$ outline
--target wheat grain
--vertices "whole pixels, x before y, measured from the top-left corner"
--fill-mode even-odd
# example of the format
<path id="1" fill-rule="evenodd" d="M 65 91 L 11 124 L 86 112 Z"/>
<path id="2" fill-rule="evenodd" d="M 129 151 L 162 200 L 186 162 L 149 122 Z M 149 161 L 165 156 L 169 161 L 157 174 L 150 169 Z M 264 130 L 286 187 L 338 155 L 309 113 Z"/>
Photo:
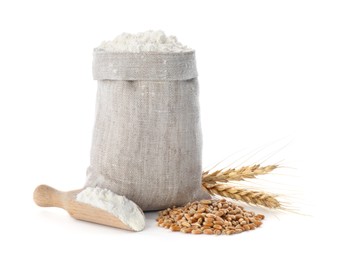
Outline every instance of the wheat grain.
<path id="1" fill-rule="evenodd" d="M 157 221 L 159 226 L 169 229 L 172 231 L 179 231 L 184 233 L 201 234 L 213 234 L 217 235 L 224 234 L 230 235 L 254 229 L 261 226 L 264 215 L 257 215 L 253 212 L 246 211 L 243 207 L 239 206 L 224 199 L 221 200 L 204 200 L 202 201 L 189 203 L 183 207 L 177 207 L 169 208 L 160 212 Z M 201 213 L 196 212 L 196 209 L 201 207 L 205 208 L 205 212 Z"/>

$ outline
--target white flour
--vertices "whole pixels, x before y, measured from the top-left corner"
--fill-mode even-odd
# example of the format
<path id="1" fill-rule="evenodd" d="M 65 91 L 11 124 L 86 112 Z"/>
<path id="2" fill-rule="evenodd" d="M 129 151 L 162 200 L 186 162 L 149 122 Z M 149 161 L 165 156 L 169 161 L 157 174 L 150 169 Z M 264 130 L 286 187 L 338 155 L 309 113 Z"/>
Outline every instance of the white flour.
<path id="1" fill-rule="evenodd" d="M 124 33 L 118 36 L 112 41 L 104 41 L 96 50 L 111 52 L 129 52 L 133 53 L 148 52 L 185 52 L 193 50 L 178 42 L 176 36 L 166 36 L 163 31 L 148 31 L 136 34 L 132 34 Z"/>
<path id="2" fill-rule="evenodd" d="M 112 214 L 130 227 L 136 231 L 140 231 L 144 229 L 145 223 L 145 218 L 143 213 L 141 209 L 132 201 L 123 196 L 120 196 L 106 189 L 102 189 L 98 187 L 94 188 L 88 187 L 83 190 L 77 195 L 76 200 L 80 202 L 88 204 L 95 207 L 106 211 Z"/>

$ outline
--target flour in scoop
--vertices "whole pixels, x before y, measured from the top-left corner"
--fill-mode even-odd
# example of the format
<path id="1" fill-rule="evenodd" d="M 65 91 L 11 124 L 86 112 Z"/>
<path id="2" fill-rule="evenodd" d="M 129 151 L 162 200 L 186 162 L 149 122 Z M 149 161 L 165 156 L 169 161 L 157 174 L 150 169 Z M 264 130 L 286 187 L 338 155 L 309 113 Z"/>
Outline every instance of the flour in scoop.
<path id="1" fill-rule="evenodd" d="M 192 51 L 193 50 L 184 45 L 179 42 L 175 36 L 168 36 L 162 31 L 148 31 L 140 33 L 134 34 L 124 33 L 118 36 L 112 41 L 106 41 L 102 42 L 100 46 L 95 51 L 118 52 L 128 52 L 132 53 L 151 52 L 161 52 L 176 53 Z"/>
<path id="2" fill-rule="evenodd" d="M 77 195 L 76 200 L 79 202 L 85 203 L 97 208 L 104 210 L 110 213 L 121 220 L 125 224 L 126 224 L 135 231 L 140 231 L 144 229 L 145 223 L 145 218 L 143 213 L 141 209 L 132 201 L 123 196 L 118 195 L 109 190 L 97 187 L 93 188 L 89 187 L 83 190 Z"/>

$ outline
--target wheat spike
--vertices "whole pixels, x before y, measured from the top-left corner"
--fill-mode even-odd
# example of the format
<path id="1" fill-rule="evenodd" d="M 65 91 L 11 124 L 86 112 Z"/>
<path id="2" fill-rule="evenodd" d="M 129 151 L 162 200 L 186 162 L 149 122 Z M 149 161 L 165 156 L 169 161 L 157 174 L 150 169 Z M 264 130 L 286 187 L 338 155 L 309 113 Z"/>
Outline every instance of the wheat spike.
<path id="1" fill-rule="evenodd" d="M 222 182 L 235 181 L 241 181 L 245 179 L 246 178 L 256 178 L 257 175 L 262 175 L 267 174 L 278 168 L 278 165 L 274 165 L 262 166 L 260 164 L 256 164 L 256 165 L 249 166 L 245 166 L 238 169 L 232 168 L 216 170 L 216 171 L 210 173 L 209 171 L 203 172 L 202 181 L 208 183 Z"/>
<path id="2" fill-rule="evenodd" d="M 281 208 L 280 202 L 276 199 L 274 195 L 271 195 L 264 192 L 255 191 L 244 189 L 234 187 L 229 185 L 221 184 L 217 184 L 203 183 L 203 187 L 207 189 L 208 192 L 212 195 L 217 195 L 228 198 L 245 202 L 254 205 L 259 206 L 263 206 L 269 208 Z"/>

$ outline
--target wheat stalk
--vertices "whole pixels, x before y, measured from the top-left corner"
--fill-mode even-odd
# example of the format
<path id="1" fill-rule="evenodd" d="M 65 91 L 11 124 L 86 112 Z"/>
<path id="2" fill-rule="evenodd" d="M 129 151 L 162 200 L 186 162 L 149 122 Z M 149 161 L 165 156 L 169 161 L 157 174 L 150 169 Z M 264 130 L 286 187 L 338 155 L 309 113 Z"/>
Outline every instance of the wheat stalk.
<path id="1" fill-rule="evenodd" d="M 245 179 L 246 178 L 254 178 L 258 175 L 262 175 L 267 174 L 278 168 L 278 165 L 273 165 L 261 166 L 260 164 L 256 164 L 256 165 L 249 166 L 245 166 L 238 169 L 233 168 L 223 169 L 217 170 L 210 173 L 210 171 L 205 171 L 202 176 L 203 182 L 210 183 L 220 182 L 237 181 L 241 181 Z"/>
<path id="2" fill-rule="evenodd" d="M 281 204 L 275 197 L 275 195 L 268 194 L 264 192 L 248 190 L 234 187 L 229 185 L 214 183 L 215 184 L 209 183 L 202 183 L 203 187 L 212 195 L 217 195 L 228 198 L 245 202 L 252 205 L 263 206 L 269 208 L 277 208 L 275 209 L 281 208 Z"/>

